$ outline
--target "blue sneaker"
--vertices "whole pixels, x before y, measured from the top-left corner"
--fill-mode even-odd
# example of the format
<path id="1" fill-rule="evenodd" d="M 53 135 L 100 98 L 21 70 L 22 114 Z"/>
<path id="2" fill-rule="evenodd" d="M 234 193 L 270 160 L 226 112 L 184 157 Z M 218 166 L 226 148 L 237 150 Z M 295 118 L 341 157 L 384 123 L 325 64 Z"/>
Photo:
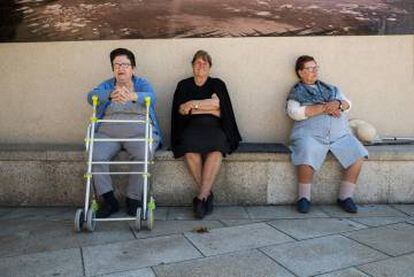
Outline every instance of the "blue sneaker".
<path id="1" fill-rule="evenodd" d="M 303 197 L 297 201 L 297 210 L 301 213 L 308 213 L 310 209 L 311 205 L 311 203 L 307 198 Z"/>
<path id="2" fill-rule="evenodd" d="M 344 200 L 337 199 L 337 202 L 340 207 L 345 211 L 349 213 L 357 213 L 357 207 L 352 199 L 352 198 L 349 197 Z"/>

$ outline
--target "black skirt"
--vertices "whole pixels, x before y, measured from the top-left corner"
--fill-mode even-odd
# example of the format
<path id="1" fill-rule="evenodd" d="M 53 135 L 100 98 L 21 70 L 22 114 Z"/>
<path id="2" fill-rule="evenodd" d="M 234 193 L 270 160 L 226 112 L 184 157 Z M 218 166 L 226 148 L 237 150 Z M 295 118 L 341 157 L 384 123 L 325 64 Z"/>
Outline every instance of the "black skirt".
<path id="1" fill-rule="evenodd" d="M 192 115 L 180 136 L 175 152 L 177 158 L 188 152 L 204 154 L 209 152 L 218 151 L 222 152 L 224 155 L 230 152 L 230 146 L 227 140 L 227 138 L 222 128 L 221 119 L 212 115 Z"/>

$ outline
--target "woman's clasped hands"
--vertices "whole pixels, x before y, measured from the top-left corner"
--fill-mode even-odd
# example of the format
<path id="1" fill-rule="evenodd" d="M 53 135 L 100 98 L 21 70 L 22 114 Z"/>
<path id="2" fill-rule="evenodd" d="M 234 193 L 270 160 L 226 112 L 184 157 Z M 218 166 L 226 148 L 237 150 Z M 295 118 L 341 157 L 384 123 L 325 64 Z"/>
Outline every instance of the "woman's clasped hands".
<path id="1" fill-rule="evenodd" d="M 319 114 L 327 114 L 334 117 L 340 117 L 341 115 L 341 111 L 339 107 L 340 106 L 339 101 L 335 100 L 333 101 L 327 102 L 316 105 L 319 112 L 316 113 Z"/>
<path id="2" fill-rule="evenodd" d="M 339 107 L 340 105 L 339 101 L 335 100 L 333 101 L 332 101 L 321 104 L 321 108 L 323 112 L 324 113 L 337 118 L 340 117 L 341 113 L 341 111 Z"/>
<path id="3" fill-rule="evenodd" d="M 137 94 L 129 89 L 125 86 L 117 86 L 115 90 L 110 94 L 111 100 L 111 101 L 115 103 L 124 104 L 128 102 L 129 101 L 136 101 L 137 99 Z"/>

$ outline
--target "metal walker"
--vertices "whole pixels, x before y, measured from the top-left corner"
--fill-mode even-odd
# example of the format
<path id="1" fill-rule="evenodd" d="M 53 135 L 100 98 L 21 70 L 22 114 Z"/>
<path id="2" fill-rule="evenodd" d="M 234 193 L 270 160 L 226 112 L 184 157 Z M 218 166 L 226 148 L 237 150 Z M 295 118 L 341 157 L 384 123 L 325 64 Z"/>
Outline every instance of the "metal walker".
<path id="1" fill-rule="evenodd" d="M 135 221 L 135 227 L 138 232 L 141 228 L 143 222 L 149 230 L 152 230 L 154 225 L 154 218 L 155 202 L 152 194 L 148 197 L 150 185 L 149 180 L 150 176 L 149 169 L 149 164 L 154 162 L 149 160 L 149 153 L 152 149 L 152 126 L 150 123 L 149 110 L 151 102 L 150 96 L 145 98 L 146 116 L 146 120 L 109 120 L 99 119 L 95 116 L 98 104 L 98 96 L 92 96 L 93 106 L 93 111 L 87 131 L 85 142 L 86 150 L 88 154 L 87 169 L 87 173 L 85 174 L 86 184 L 84 208 L 77 209 L 74 221 L 74 228 L 76 232 L 81 232 L 84 226 L 89 233 L 95 230 L 97 222 L 110 221 Z M 91 183 L 93 175 L 97 174 L 120 175 L 142 175 L 144 179 L 142 206 L 137 208 L 136 217 L 104 218 L 96 218 L 95 215 L 98 205 L 94 197 L 91 197 Z M 109 141 L 123 142 L 128 141 L 145 142 L 145 152 L 144 161 L 93 161 L 94 142 L 111 142 Z M 95 129 L 97 123 L 128 123 L 145 124 L 145 138 L 95 138 Z M 144 172 L 93 172 L 91 166 L 95 164 L 107 164 L 111 165 L 134 164 L 144 164 Z"/>

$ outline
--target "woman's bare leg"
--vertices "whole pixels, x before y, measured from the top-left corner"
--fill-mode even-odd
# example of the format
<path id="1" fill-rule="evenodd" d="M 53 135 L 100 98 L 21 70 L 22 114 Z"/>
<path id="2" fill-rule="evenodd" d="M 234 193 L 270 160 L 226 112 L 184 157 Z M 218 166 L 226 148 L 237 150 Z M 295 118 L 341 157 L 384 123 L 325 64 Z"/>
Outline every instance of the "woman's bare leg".
<path id="1" fill-rule="evenodd" d="M 310 202 L 311 198 L 311 184 L 313 179 L 314 171 L 312 167 L 308 165 L 303 164 L 297 166 L 298 189 L 298 199 L 305 198 L 309 200 Z"/>
<path id="2" fill-rule="evenodd" d="M 211 191 L 218 173 L 220 169 L 222 161 L 222 153 L 218 151 L 214 151 L 207 154 L 205 158 L 204 164 L 202 170 L 201 188 L 198 197 L 200 199 L 207 198 L 209 195 Z"/>
<path id="3" fill-rule="evenodd" d="M 344 200 L 348 198 L 352 198 L 356 185 L 357 180 L 361 171 L 362 166 L 363 162 L 362 158 L 358 160 L 353 164 L 346 169 L 345 168 L 343 180 L 341 184 L 339 189 L 339 193 L 338 197 L 340 200 Z"/>
<path id="4" fill-rule="evenodd" d="M 356 183 L 358 178 L 361 171 L 362 166 L 363 162 L 363 158 L 359 159 L 353 164 L 346 169 L 345 168 L 344 176 L 343 180 L 347 182 L 354 183 L 354 184 Z"/>
<path id="5" fill-rule="evenodd" d="M 197 186 L 197 190 L 199 191 L 201 186 L 201 180 L 203 163 L 201 154 L 197 153 L 186 153 L 184 157 L 187 164 L 187 166 Z"/>

